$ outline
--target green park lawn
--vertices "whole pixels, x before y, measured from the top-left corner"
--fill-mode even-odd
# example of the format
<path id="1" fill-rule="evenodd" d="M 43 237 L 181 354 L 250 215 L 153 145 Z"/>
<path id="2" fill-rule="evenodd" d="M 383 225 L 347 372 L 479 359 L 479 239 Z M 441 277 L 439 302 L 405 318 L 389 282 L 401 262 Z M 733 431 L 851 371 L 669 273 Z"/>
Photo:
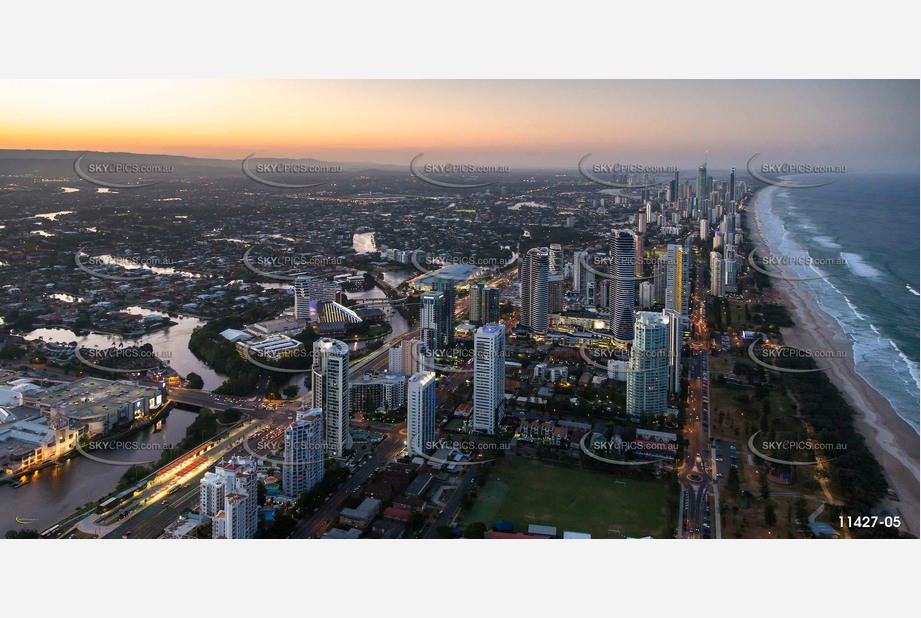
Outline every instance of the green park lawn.
<path id="1" fill-rule="evenodd" d="M 495 522 L 502 519 L 512 521 L 516 532 L 526 532 L 530 523 L 555 526 L 560 537 L 564 530 L 587 532 L 594 538 L 653 537 L 667 537 L 666 486 L 660 482 L 624 479 L 599 472 L 575 469 L 513 456 L 505 456 L 492 468 L 472 507 L 462 518 L 462 525 L 480 521 L 490 529 Z"/>

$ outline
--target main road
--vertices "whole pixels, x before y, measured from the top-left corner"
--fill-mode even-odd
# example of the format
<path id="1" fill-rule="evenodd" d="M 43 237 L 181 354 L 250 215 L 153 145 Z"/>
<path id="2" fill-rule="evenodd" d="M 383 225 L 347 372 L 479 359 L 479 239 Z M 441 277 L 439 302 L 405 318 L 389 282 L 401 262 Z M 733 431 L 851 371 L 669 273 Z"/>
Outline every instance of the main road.
<path id="1" fill-rule="evenodd" d="M 706 328 L 705 307 L 707 292 L 704 283 L 704 269 L 700 259 L 696 259 L 694 293 L 692 297 L 694 307 L 691 317 L 692 336 L 689 369 L 689 385 L 684 427 L 687 446 L 679 475 L 681 487 L 681 500 L 679 510 L 679 538 L 699 538 L 710 535 L 704 528 L 704 521 L 709 518 L 710 495 L 712 480 L 708 466 L 710 451 L 708 406 L 705 402 L 705 377 L 708 373 L 707 362 L 709 332 Z"/>

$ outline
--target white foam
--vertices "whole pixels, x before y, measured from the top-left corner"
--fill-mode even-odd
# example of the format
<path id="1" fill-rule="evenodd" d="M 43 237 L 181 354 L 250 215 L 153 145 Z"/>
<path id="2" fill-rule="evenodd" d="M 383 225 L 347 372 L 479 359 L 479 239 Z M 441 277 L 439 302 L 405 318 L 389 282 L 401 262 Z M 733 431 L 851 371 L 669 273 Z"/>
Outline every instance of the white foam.
<path id="1" fill-rule="evenodd" d="M 813 236 L 813 240 L 819 245 L 826 248 L 835 249 L 840 249 L 841 245 L 833 241 L 830 237 L 822 235 Z"/>
<path id="2" fill-rule="evenodd" d="M 854 253 L 842 252 L 840 254 L 845 261 L 847 266 L 855 275 L 866 278 L 878 278 L 882 276 L 882 273 L 864 261 L 860 255 Z"/>
<path id="3" fill-rule="evenodd" d="M 819 309 L 833 318 L 844 332 L 852 351 L 855 369 L 862 379 L 891 403 L 897 414 L 917 432 L 921 433 L 918 416 L 919 392 L 921 388 L 921 374 L 918 363 L 907 357 L 892 340 L 884 336 L 833 282 L 827 279 L 805 281 L 800 284 L 809 290 Z M 779 202 L 789 197 L 790 191 L 771 187 L 758 191 L 753 209 L 765 241 L 773 253 L 791 256 L 809 254 L 791 236 L 782 218 L 775 213 L 774 196 Z M 883 273 L 864 261 L 859 254 L 840 252 L 852 273 L 863 278 L 883 278 Z M 817 244 L 829 248 L 838 248 L 832 239 L 820 235 Z M 906 289 L 917 296 L 921 295 L 907 284 Z"/>

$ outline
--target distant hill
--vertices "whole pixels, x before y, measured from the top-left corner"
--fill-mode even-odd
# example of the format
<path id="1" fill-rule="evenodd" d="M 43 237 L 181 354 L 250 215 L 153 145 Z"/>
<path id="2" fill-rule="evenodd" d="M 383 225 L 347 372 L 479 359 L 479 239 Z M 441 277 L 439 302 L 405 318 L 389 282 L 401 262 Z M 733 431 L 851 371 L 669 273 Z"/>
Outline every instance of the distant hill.
<path id="1" fill-rule="evenodd" d="M 242 160 L 204 158 L 159 154 L 142 154 L 123 152 L 79 151 L 57 150 L 28 150 L 0 149 L 0 174 L 32 173 L 37 172 L 52 174 L 73 174 L 73 162 L 81 155 L 86 154 L 86 160 L 95 162 L 112 161 L 150 165 L 172 165 L 178 175 L 202 175 L 231 173 L 235 174 L 239 172 Z M 272 158 L 263 159 L 281 163 L 308 165 L 338 165 L 344 171 L 360 173 L 377 171 L 382 172 L 406 171 L 409 166 L 376 163 L 368 162 L 344 162 L 324 161 L 312 158 Z M 257 152 L 256 160 L 262 160 Z"/>

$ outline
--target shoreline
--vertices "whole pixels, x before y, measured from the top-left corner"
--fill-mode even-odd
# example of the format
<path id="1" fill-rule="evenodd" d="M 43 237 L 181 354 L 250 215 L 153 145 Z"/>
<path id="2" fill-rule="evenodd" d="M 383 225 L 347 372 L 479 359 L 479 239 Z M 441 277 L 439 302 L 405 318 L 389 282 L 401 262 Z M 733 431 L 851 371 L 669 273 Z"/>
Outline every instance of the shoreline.
<path id="1" fill-rule="evenodd" d="M 899 416 L 889 401 L 869 384 L 856 370 L 852 356 L 848 363 L 829 363 L 830 369 L 825 372 L 829 379 L 855 411 L 855 428 L 866 440 L 869 449 L 880 465 L 891 490 L 897 495 L 898 501 L 886 496 L 880 504 L 891 511 L 902 514 L 904 525 L 913 536 L 918 537 L 921 496 L 921 478 L 919 472 L 919 437 L 912 426 Z M 771 289 L 765 290 L 765 301 L 785 306 L 795 323 L 794 327 L 781 328 L 785 343 L 799 348 L 829 350 L 852 349 L 851 342 L 834 318 L 822 311 L 812 294 L 797 282 L 771 278 Z M 753 243 L 771 254 L 771 248 L 765 243 L 756 209 L 758 198 L 757 193 L 747 214 L 747 230 Z M 850 515 L 868 515 L 863 512 Z"/>

